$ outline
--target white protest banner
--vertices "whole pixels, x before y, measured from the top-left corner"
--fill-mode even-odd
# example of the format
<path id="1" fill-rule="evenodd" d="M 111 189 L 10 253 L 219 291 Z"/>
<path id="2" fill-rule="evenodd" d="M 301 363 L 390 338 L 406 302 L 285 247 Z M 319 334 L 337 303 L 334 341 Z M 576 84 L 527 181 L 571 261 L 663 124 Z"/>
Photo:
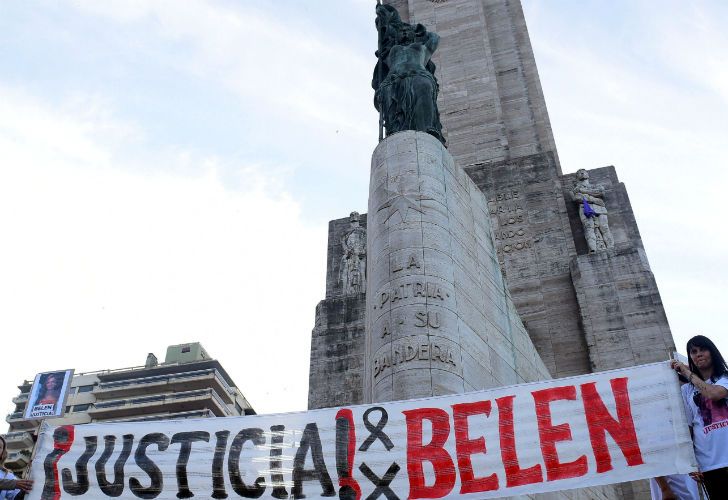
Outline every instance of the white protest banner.
<path id="1" fill-rule="evenodd" d="M 613 371 L 449 396 L 285 414 L 206 419 L 44 427 L 32 467 L 32 478 L 37 482 L 30 499 L 106 498 L 111 497 L 152 499 L 203 498 L 291 498 L 339 497 L 354 500 L 463 497 L 492 498 L 608 484 L 697 470 L 676 375 L 666 362 Z"/>

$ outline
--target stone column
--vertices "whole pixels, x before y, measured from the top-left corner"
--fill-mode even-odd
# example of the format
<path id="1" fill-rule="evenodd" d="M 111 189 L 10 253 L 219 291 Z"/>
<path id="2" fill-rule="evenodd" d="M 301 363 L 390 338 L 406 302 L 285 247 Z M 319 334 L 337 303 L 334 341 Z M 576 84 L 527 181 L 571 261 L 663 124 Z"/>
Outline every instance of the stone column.
<path id="1" fill-rule="evenodd" d="M 367 238 L 368 257 L 365 398 L 373 402 L 442 395 L 548 377 L 548 372 L 538 356 L 516 313 L 509 296 L 496 258 L 486 199 L 437 139 L 423 132 L 401 132 L 388 137 L 377 146 L 372 159 Z"/>

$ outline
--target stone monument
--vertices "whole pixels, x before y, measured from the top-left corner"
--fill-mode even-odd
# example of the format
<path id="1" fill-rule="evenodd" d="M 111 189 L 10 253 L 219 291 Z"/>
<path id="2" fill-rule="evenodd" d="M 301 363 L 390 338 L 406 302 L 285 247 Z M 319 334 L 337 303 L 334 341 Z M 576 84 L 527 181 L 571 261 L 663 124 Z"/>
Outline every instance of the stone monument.
<path id="1" fill-rule="evenodd" d="M 363 228 L 359 225 L 360 216 L 358 212 L 352 212 L 349 219 L 350 223 L 350 228 L 342 237 L 342 244 L 343 254 L 341 258 L 340 275 L 341 285 L 344 293 L 348 295 L 362 293 L 366 291 L 366 233 Z"/>
<path id="2" fill-rule="evenodd" d="M 549 377 L 526 332 L 509 298 L 496 258 L 485 197 L 444 148 L 436 99 L 438 88 L 431 59 L 440 38 L 420 24 L 413 26 L 402 21 L 395 8 L 387 5 L 376 5 L 376 24 L 379 36 L 378 61 L 374 71 L 375 106 L 382 114 L 387 136 L 374 151 L 371 167 L 367 245 L 369 252 L 369 273 L 366 307 L 365 401 L 376 402 L 449 394 Z"/>
<path id="3" fill-rule="evenodd" d="M 571 192 L 573 201 L 579 206 L 579 216 L 584 229 L 584 235 L 588 245 L 589 253 L 614 248 L 614 241 L 608 223 L 608 214 L 604 199 L 605 188 L 600 185 L 592 185 L 589 181 L 589 173 L 584 169 L 579 169 L 576 173 L 577 180 Z"/>
<path id="4" fill-rule="evenodd" d="M 372 86 L 375 91 L 374 104 L 380 115 L 380 124 L 386 131 L 387 136 L 396 132 L 407 130 L 423 131 L 434 136 L 444 143 L 437 104 L 439 86 L 435 77 L 435 66 L 431 59 L 439 43 L 439 36 L 435 33 L 428 32 L 422 24 L 412 25 L 402 22 L 399 14 L 393 6 L 377 4 L 376 9 L 376 25 L 378 33 L 378 49 L 375 53 L 378 59 L 374 72 Z"/>
<path id="5" fill-rule="evenodd" d="M 378 145 L 372 159 L 367 237 L 369 273 L 366 298 L 365 401 L 375 402 L 450 394 L 548 378 L 548 373 L 516 313 L 497 261 L 485 196 L 455 162 L 437 138 L 424 132 L 404 131 L 389 136 Z"/>
<path id="6" fill-rule="evenodd" d="M 346 273 L 348 247 L 353 245 L 346 240 L 352 229 L 351 216 L 329 222 L 327 260 L 326 293 L 324 300 L 320 301 L 315 310 L 315 323 L 312 334 L 310 358 L 309 385 L 309 408 L 320 408 L 346 404 L 356 404 L 364 401 L 364 363 L 365 343 L 364 339 L 365 303 L 366 296 L 364 287 L 358 294 L 355 289 L 347 287 L 343 279 Z M 366 245 L 367 215 L 363 214 L 358 216 L 356 236 Z M 362 259 L 359 253 L 366 281 L 366 253 Z"/>
<path id="7" fill-rule="evenodd" d="M 373 156 L 367 231 L 366 293 L 345 294 L 340 279 L 343 250 L 340 239 L 351 228 L 348 217 L 330 222 L 326 299 L 319 304 L 312 338 L 309 407 L 316 408 L 501 385 L 538 377 L 562 377 L 668 359 L 675 345 L 624 184 L 618 180 L 614 167 L 592 168 L 576 175 L 562 173 L 520 0 L 390 0 L 376 12 L 379 37 L 378 65 L 374 73 L 375 101 L 386 136 Z M 548 498 L 650 498 L 645 481 L 595 490 L 564 492 Z M 576 203 L 577 192 L 603 201 L 604 213 L 583 224 L 584 198 L 597 213 L 601 204 L 584 196 Z M 408 113 L 405 103 L 430 104 L 433 91 L 438 105 L 419 115 Z M 406 55 L 407 72 L 398 63 L 397 52 Z M 395 74 L 412 74 L 394 84 Z M 389 77 L 392 85 L 385 90 L 378 89 Z M 526 366 L 533 351 L 535 356 L 530 372 Z M 402 31 L 401 43 L 391 34 Z M 412 383 L 422 386 L 412 389 L 402 387 Z"/>

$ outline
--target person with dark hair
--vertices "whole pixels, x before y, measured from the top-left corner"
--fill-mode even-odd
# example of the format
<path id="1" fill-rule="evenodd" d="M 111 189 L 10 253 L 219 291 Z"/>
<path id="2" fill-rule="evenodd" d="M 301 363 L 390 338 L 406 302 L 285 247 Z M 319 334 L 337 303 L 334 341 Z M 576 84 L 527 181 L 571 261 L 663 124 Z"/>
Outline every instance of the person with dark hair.
<path id="1" fill-rule="evenodd" d="M 59 399 L 64 377 L 63 372 L 58 372 L 54 373 L 50 373 L 42 376 L 40 382 L 41 387 L 37 399 L 36 404 L 51 404 L 55 405 Z"/>
<path id="2" fill-rule="evenodd" d="M 687 344 L 689 367 L 676 360 L 672 360 L 672 367 L 689 381 L 681 387 L 689 424 L 692 429 L 695 453 L 707 492 L 712 499 L 724 498 L 728 489 L 728 367 L 725 360 L 713 342 L 705 336 L 699 335 L 690 339 Z"/>
<path id="3" fill-rule="evenodd" d="M 33 481 L 31 480 L 17 479 L 15 475 L 10 472 L 4 467 L 4 463 L 7 457 L 6 440 L 0 435 L 0 500 L 20 500 L 24 497 L 25 493 L 32 489 Z"/>

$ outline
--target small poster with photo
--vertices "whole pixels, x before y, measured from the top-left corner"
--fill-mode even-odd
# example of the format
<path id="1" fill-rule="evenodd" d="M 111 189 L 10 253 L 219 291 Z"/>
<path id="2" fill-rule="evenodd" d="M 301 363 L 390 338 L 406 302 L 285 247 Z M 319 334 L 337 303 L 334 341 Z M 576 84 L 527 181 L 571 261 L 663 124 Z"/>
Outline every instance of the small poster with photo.
<path id="1" fill-rule="evenodd" d="M 39 373 L 35 376 L 34 382 L 31 388 L 30 394 L 23 418 L 27 420 L 32 420 L 63 417 L 65 410 L 65 403 L 70 388 L 74 370 L 65 370 Z"/>

